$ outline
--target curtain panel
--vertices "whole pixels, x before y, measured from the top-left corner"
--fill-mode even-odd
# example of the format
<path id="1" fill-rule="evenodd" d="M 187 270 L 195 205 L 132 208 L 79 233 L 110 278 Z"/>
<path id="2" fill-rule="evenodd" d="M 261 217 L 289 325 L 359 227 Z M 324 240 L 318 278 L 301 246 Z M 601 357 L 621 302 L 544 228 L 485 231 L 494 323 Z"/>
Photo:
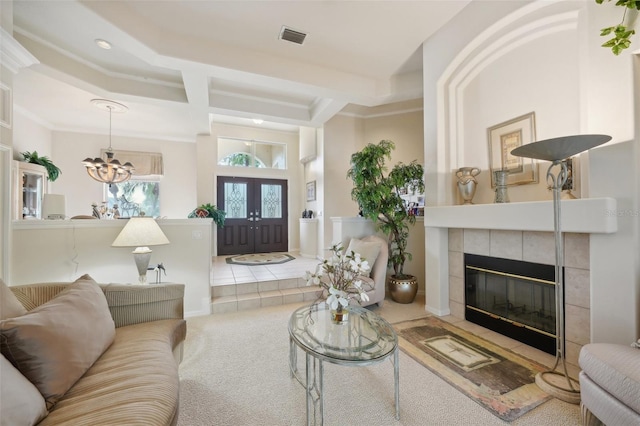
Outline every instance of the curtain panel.
<path id="1" fill-rule="evenodd" d="M 149 152 L 118 150 L 113 150 L 114 156 L 120 163 L 130 162 L 135 167 L 134 176 L 148 176 L 150 175 L 163 176 L 163 158 L 161 153 Z M 107 157 L 106 154 L 107 150 L 102 148 L 101 153 L 102 158 L 106 161 Z"/>

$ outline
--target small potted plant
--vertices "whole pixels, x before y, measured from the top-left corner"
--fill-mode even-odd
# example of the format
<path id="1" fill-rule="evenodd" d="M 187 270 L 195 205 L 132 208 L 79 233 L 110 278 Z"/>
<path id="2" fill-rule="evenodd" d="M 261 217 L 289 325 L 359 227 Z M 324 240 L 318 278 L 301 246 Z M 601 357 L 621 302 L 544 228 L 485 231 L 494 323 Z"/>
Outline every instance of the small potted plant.
<path id="1" fill-rule="evenodd" d="M 38 156 L 37 151 L 30 152 L 26 151 L 20 154 L 24 157 L 24 161 L 29 163 L 36 164 L 43 166 L 47 171 L 49 181 L 53 182 L 58 178 L 61 173 L 61 171 L 48 157 L 44 156 Z"/>
<path id="2" fill-rule="evenodd" d="M 634 28 L 640 9 L 640 1 L 636 0 L 616 0 L 615 6 L 623 8 L 621 21 L 617 24 L 609 27 L 601 28 L 600 36 L 613 36 L 608 40 L 601 47 L 610 48 L 615 55 L 619 55 L 624 50 L 630 47 L 631 43 L 631 38 L 636 32 Z M 598 5 L 612 0 L 595 0 Z"/>
<path id="3" fill-rule="evenodd" d="M 218 227 L 222 228 L 224 225 L 226 215 L 225 211 L 219 209 L 214 205 L 208 203 L 201 205 L 188 214 L 188 218 L 212 218 Z"/>
<path id="4" fill-rule="evenodd" d="M 388 235 L 389 253 L 389 263 L 393 268 L 393 272 L 389 279 L 389 290 L 393 300 L 400 303 L 412 303 L 418 290 L 417 277 L 404 273 L 403 269 L 406 261 L 411 259 L 411 254 L 406 251 L 409 232 L 409 224 L 415 223 L 415 216 L 408 209 L 401 195 L 408 190 L 424 193 L 423 167 L 415 160 L 408 164 L 397 163 L 387 175 L 385 160 L 391 160 L 391 151 L 396 148 L 391 140 L 383 140 L 377 144 L 369 144 L 362 150 L 351 155 L 351 167 L 346 175 L 352 179 L 354 186 L 351 192 L 352 199 L 358 203 L 362 216 L 371 219 L 381 231 Z"/>

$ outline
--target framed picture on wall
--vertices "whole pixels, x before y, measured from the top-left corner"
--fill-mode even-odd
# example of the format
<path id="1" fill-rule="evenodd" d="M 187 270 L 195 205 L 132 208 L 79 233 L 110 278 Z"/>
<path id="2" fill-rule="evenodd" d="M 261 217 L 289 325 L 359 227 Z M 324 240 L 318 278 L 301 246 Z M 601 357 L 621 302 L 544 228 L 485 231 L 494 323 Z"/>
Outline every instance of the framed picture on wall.
<path id="1" fill-rule="evenodd" d="M 489 156 L 489 162 L 491 178 L 491 185 L 495 188 L 495 182 L 494 171 L 501 170 L 509 170 L 507 185 L 518 185 L 538 182 L 538 162 L 534 159 L 519 157 L 511 155 L 511 151 L 520 146 L 536 141 L 535 126 L 535 113 L 532 112 L 488 128 Z"/>
<path id="2" fill-rule="evenodd" d="M 306 201 L 315 201 L 316 199 L 316 180 L 309 182 L 306 185 Z"/>

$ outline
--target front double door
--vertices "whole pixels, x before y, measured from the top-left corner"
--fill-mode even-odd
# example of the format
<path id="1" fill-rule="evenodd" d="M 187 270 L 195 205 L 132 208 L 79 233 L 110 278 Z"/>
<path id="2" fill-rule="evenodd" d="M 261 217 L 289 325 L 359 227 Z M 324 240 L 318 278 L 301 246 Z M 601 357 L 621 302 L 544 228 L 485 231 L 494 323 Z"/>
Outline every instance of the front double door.
<path id="1" fill-rule="evenodd" d="M 218 177 L 217 190 L 217 207 L 226 212 L 225 224 L 223 228 L 218 228 L 217 246 L 219 255 L 277 252 L 284 252 L 288 250 L 287 180 L 234 177 Z"/>

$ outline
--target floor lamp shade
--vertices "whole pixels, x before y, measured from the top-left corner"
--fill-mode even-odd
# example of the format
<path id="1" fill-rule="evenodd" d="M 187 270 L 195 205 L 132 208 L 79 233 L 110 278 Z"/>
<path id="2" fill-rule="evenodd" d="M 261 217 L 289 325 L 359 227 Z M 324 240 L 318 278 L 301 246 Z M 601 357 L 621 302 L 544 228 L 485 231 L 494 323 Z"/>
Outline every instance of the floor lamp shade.
<path id="1" fill-rule="evenodd" d="M 65 219 L 66 215 L 66 202 L 65 195 L 59 194 L 44 194 L 43 198 L 42 211 L 42 219 Z"/>
<path id="2" fill-rule="evenodd" d="M 139 284 L 147 284 L 146 275 L 152 251 L 148 246 L 162 245 L 169 244 L 169 241 L 157 223 L 153 218 L 139 217 L 132 217 L 127 223 L 112 244 L 112 247 L 135 247 L 133 252 L 139 276 Z"/>

